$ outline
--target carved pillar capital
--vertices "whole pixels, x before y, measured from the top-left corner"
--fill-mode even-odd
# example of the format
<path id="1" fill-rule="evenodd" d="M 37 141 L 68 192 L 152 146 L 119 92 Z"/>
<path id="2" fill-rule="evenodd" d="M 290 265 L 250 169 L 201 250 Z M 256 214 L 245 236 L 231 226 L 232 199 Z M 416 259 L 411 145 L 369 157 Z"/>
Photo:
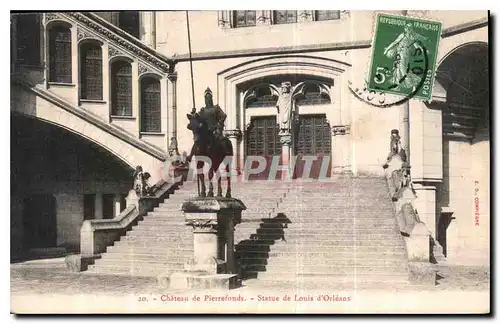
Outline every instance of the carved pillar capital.
<path id="1" fill-rule="evenodd" d="M 177 76 L 178 78 L 177 72 L 171 72 L 173 73 L 169 73 L 168 76 L 167 76 L 169 80 L 173 83 L 175 83 L 177 80 Z"/>
<path id="2" fill-rule="evenodd" d="M 218 227 L 218 223 L 216 219 L 190 219 L 186 220 L 185 225 L 192 226 L 194 231 L 200 233 L 217 233 Z"/>
<path id="3" fill-rule="evenodd" d="M 341 135 L 345 135 L 350 134 L 351 126 L 349 125 L 336 125 L 331 127 L 333 137 L 334 136 Z"/>
<path id="4" fill-rule="evenodd" d="M 279 134 L 280 138 L 280 142 L 283 146 L 284 145 L 290 146 L 292 143 L 292 136 L 290 132 L 283 131 L 283 132 Z"/>
<path id="5" fill-rule="evenodd" d="M 231 138 L 241 139 L 242 135 L 242 133 L 240 129 L 232 129 L 228 130 L 224 130 L 224 136 Z"/>

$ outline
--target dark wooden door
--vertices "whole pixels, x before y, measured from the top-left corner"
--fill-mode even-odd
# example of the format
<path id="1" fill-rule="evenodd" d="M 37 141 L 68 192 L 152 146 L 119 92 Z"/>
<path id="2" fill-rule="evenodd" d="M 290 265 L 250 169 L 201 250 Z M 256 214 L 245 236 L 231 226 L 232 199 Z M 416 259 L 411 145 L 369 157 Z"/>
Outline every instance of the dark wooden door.
<path id="1" fill-rule="evenodd" d="M 23 231 L 24 245 L 25 249 L 55 247 L 57 244 L 57 231 L 56 208 L 56 204 L 54 196 L 50 195 L 33 195 L 24 199 L 23 220 Z"/>
<path id="2" fill-rule="evenodd" d="M 294 173 L 294 178 L 307 178 L 318 179 L 320 176 L 325 177 L 330 177 L 331 171 L 331 129 L 325 114 L 317 115 L 301 115 L 299 118 L 298 129 L 295 138 L 295 154 L 297 158 Z M 305 169 L 308 156 L 316 158 L 312 162 L 310 170 Z"/>
<path id="3" fill-rule="evenodd" d="M 265 166 L 264 170 L 256 174 L 249 175 L 249 180 L 265 180 L 269 178 L 269 174 L 271 163 L 273 159 L 279 159 L 281 155 L 281 146 L 278 134 L 279 131 L 275 116 L 267 116 L 263 117 L 256 117 L 252 118 L 250 127 L 246 135 L 246 157 L 247 159 L 252 156 L 260 156 L 265 158 Z M 252 162 L 251 167 L 253 169 L 257 169 L 259 162 Z"/>

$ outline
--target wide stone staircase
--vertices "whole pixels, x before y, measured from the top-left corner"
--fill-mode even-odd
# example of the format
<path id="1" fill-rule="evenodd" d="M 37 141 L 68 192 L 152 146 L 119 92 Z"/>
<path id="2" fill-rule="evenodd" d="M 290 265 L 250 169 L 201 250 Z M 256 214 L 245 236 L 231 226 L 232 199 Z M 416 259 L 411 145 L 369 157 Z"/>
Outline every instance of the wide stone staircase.
<path id="1" fill-rule="evenodd" d="M 245 285 L 286 285 L 296 287 L 331 287 L 352 289 L 376 286 L 406 284 L 408 276 L 405 246 L 397 225 L 393 207 L 385 180 L 380 178 L 360 178 L 342 177 L 329 182 L 291 182 L 286 196 L 270 216 L 256 222 L 258 215 L 254 215 L 238 226 L 235 239 L 236 244 L 236 256 Z"/>
<path id="2" fill-rule="evenodd" d="M 242 216 L 242 222 L 235 227 L 235 256 L 239 273 L 244 285 L 311 287 L 331 287 L 353 289 L 375 286 L 406 284 L 408 275 L 405 245 L 398 228 L 386 181 L 381 178 L 362 178 L 340 177 L 328 182 L 275 181 L 250 181 L 233 183 L 233 197 L 241 199 L 247 207 Z M 196 182 L 185 182 L 177 191 L 146 216 L 103 254 L 86 273 L 140 276 L 156 276 L 166 271 L 181 271 L 186 261 L 193 255 L 193 238 L 192 229 L 184 224 L 184 217 L 180 208 L 185 199 L 196 196 Z"/>
<path id="3" fill-rule="evenodd" d="M 177 191 L 141 220 L 129 231 L 103 253 L 101 259 L 96 260 L 95 265 L 90 265 L 87 274 L 143 276 L 156 276 L 167 271 L 183 271 L 184 264 L 193 254 L 193 239 L 192 228 L 184 225 L 184 216 L 180 208 L 183 202 L 190 197 L 195 197 L 197 193 L 196 182 L 188 180 Z M 242 216 L 244 222 L 253 220 L 253 226 L 258 227 L 261 218 L 269 217 L 288 190 L 287 186 L 283 184 L 271 184 L 266 182 L 252 181 L 250 182 L 237 182 L 233 183 L 232 191 L 233 197 L 242 199 L 247 207 Z M 236 225 L 236 236 L 246 235 L 246 231 L 240 235 L 240 225 Z"/>

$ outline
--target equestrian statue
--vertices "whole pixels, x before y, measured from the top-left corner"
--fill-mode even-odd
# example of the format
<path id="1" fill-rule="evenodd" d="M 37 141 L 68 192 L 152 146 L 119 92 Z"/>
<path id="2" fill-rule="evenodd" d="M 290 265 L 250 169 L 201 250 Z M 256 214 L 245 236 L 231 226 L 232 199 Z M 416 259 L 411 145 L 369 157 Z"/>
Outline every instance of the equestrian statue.
<path id="1" fill-rule="evenodd" d="M 219 105 L 213 105 L 212 92 L 208 87 L 204 92 L 205 100 L 205 105 L 197 113 L 194 107 L 191 113 L 186 115 L 189 121 L 187 128 L 193 132 L 194 143 L 186 162 L 190 163 L 193 156 L 197 157 L 202 156 L 207 157 L 210 162 L 208 175 L 209 179 L 209 186 L 208 197 L 214 197 L 214 192 L 212 180 L 215 173 L 217 175 L 217 197 L 222 196 L 221 177 L 218 170 L 222 162 L 229 156 L 229 163 L 224 167 L 227 175 L 227 184 L 226 197 L 231 198 L 231 180 L 229 175 L 230 165 L 233 155 L 233 148 L 229 139 L 223 135 L 224 125 L 226 115 Z M 203 172 L 197 174 L 199 197 L 207 197 L 204 175 Z M 201 160 L 197 162 L 197 170 L 203 169 L 205 161 Z"/>

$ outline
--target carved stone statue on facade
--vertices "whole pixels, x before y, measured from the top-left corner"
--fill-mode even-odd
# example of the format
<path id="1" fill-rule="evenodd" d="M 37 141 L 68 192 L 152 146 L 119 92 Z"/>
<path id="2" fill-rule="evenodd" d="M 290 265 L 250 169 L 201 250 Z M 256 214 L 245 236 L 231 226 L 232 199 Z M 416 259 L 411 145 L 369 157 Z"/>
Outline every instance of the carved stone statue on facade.
<path id="1" fill-rule="evenodd" d="M 282 82 L 281 86 L 279 100 L 278 98 L 277 105 L 280 131 L 290 131 L 291 127 L 292 109 L 292 105 L 291 82 Z"/>

